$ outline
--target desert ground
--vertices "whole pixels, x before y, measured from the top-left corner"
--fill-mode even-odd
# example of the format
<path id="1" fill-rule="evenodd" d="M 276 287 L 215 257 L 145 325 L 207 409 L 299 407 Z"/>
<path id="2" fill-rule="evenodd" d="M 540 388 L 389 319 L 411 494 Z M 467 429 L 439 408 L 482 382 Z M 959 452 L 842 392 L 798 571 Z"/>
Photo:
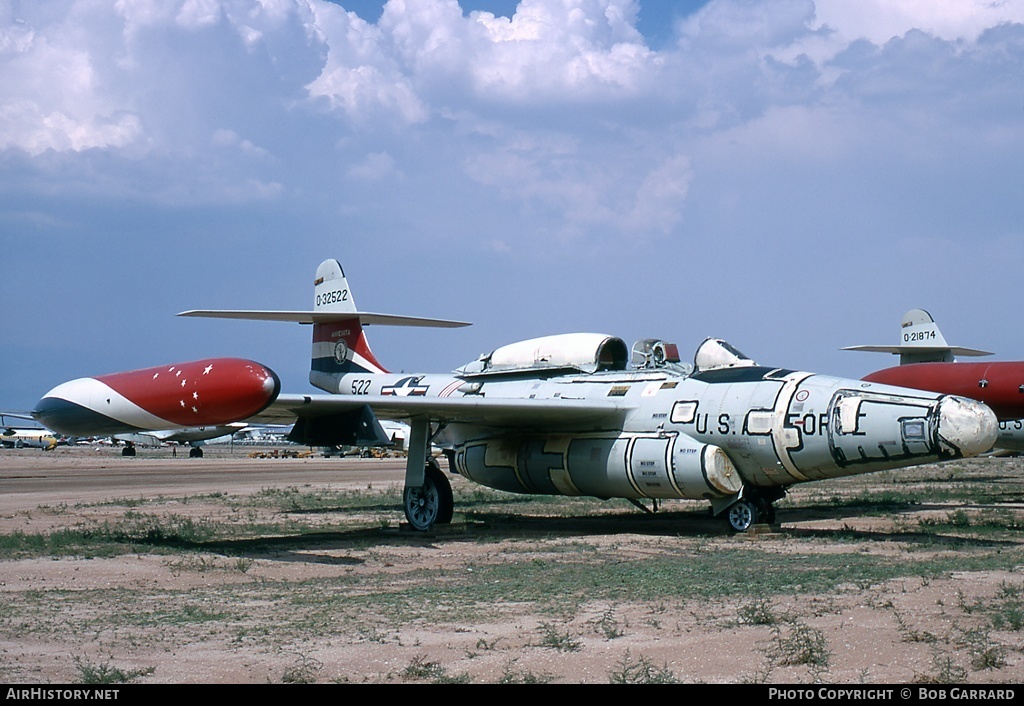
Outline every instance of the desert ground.
<path id="1" fill-rule="evenodd" d="M 452 524 L 424 534 L 406 530 L 399 500 L 404 462 L 397 459 L 249 458 L 249 447 L 208 446 L 203 460 L 157 448 L 125 459 L 112 447 L 0 450 L 0 681 L 7 684 L 82 683 L 517 683 L 1020 684 L 1024 679 L 1024 460 L 992 457 L 796 486 L 778 506 L 777 525 L 735 536 L 699 502 L 666 502 L 646 513 L 622 500 L 526 497 L 492 492 L 452 475 L 457 510 Z"/>

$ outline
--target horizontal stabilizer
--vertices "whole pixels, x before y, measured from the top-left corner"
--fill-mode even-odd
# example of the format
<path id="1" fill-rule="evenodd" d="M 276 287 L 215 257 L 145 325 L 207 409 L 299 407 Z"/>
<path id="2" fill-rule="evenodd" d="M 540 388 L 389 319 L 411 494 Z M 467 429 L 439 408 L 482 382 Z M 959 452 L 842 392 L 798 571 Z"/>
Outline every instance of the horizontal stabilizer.
<path id="1" fill-rule="evenodd" d="M 336 322 L 358 318 L 362 325 L 452 328 L 468 326 L 469 322 L 364 312 L 293 311 L 253 310 L 190 310 L 177 314 L 178 316 L 287 322 L 294 322 L 304 324 L 316 324 Z"/>
<path id="2" fill-rule="evenodd" d="M 901 320 L 900 345 L 860 345 L 841 348 L 845 350 L 888 353 L 901 355 L 900 365 L 917 363 L 936 362 L 953 362 L 956 356 L 985 356 L 993 354 L 983 350 L 949 345 L 942 334 L 930 313 L 922 309 L 914 309 L 907 312 Z"/>
<path id="3" fill-rule="evenodd" d="M 993 355 L 992 352 L 976 349 L 952 346 L 933 347 L 918 345 L 897 346 L 873 345 L 861 345 L 857 346 L 851 346 L 840 349 L 842 350 L 889 353 L 894 354 L 901 354 L 909 352 L 918 352 L 922 353 L 933 352 L 950 352 L 956 356 L 982 356 Z"/>
<path id="4" fill-rule="evenodd" d="M 179 313 L 178 316 L 287 322 L 307 324 L 327 324 L 358 319 L 361 325 L 373 325 L 451 328 L 469 326 L 468 322 L 375 313 L 358 311 L 349 285 L 339 262 L 333 258 L 322 262 L 318 268 L 314 282 L 314 309 L 304 311 L 252 310 L 191 310 Z"/>

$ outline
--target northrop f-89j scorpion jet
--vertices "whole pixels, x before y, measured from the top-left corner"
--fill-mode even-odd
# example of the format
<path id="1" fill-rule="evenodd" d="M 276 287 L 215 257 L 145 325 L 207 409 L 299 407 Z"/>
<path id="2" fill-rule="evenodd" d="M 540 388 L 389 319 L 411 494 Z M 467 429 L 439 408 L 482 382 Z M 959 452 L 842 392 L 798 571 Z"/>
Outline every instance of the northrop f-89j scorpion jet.
<path id="1" fill-rule="evenodd" d="M 248 360 L 217 358 L 74 380 L 55 387 L 39 401 L 32 415 L 49 428 L 71 436 L 235 423 L 294 423 L 289 439 L 313 446 L 387 444 L 379 419 L 401 419 L 410 424 L 403 505 L 408 524 L 418 531 L 452 521 L 452 488 L 428 448 L 441 447 L 453 473 L 500 491 L 626 499 L 640 506 L 669 499 L 702 499 L 737 532 L 774 519 L 773 503 L 793 484 L 973 456 L 990 450 L 996 437 L 997 418 L 985 404 L 955 396 L 759 365 L 722 340 L 709 338 L 698 347 L 692 365 L 681 362 L 676 346 L 657 339 L 640 340 L 630 350 L 621 339 L 604 334 L 580 333 L 544 337 L 503 346 L 448 374 L 392 374 L 371 353 L 363 327 L 377 325 L 456 327 L 464 323 L 358 311 L 341 265 L 331 258 L 316 269 L 314 307 L 308 311 L 185 311 L 182 316 L 298 322 L 313 325 L 310 383 L 330 394 L 280 394 L 278 376 L 261 364 Z"/>

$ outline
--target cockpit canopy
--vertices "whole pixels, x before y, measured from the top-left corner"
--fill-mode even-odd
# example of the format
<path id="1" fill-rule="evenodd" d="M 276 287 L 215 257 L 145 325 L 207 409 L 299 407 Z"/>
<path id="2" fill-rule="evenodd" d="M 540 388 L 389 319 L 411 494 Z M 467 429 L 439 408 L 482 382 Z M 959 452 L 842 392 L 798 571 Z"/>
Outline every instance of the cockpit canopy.
<path id="1" fill-rule="evenodd" d="M 695 354 L 694 361 L 695 369 L 699 372 L 724 368 L 751 367 L 758 365 L 754 361 L 724 340 L 713 338 L 707 338 L 698 348 Z"/>

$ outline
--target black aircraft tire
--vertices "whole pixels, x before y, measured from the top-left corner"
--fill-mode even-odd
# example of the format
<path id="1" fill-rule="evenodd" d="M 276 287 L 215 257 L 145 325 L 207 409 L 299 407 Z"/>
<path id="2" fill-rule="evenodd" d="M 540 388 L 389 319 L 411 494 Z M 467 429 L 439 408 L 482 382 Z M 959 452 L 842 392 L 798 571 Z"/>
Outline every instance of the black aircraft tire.
<path id="1" fill-rule="evenodd" d="M 726 513 L 726 518 L 729 525 L 730 529 L 736 532 L 745 532 L 752 526 L 758 522 L 758 517 L 759 513 L 756 503 L 746 500 L 741 500 L 729 508 Z"/>
<path id="2" fill-rule="evenodd" d="M 454 504 L 451 486 L 444 474 L 432 465 L 428 465 L 425 470 L 423 487 L 406 487 L 403 498 L 403 504 L 406 518 L 412 528 L 418 531 L 428 531 L 436 524 L 449 524 L 453 518 Z"/>
<path id="3" fill-rule="evenodd" d="M 432 475 L 435 483 L 437 486 L 441 502 L 436 522 L 438 524 L 450 524 L 453 518 L 454 510 L 454 502 L 452 489 L 450 483 L 445 475 L 443 471 L 433 466 L 429 466 L 426 473 Z"/>

